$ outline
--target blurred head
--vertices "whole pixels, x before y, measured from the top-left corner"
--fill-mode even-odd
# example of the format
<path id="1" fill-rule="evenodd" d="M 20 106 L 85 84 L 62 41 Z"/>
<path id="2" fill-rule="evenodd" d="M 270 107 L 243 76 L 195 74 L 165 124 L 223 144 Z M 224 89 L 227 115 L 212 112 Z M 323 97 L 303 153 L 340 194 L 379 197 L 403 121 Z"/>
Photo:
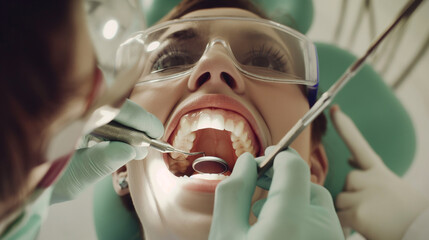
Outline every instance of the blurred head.
<path id="1" fill-rule="evenodd" d="M 188 75 L 169 80 L 136 85 L 130 98 L 163 121 L 166 131 L 163 139 L 181 149 L 193 151 L 203 151 L 207 154 L 220 157 L 228 162 L 230 169 L 226 175 L 232 171 L 237 157 L 244 152 L 249 152 L 256 156 L 262 156 L 266 147 L 276 144 L 283 136 L 309 109 L 309 103 L 303 85 L 280 82 L 269 82 L 252 79 L 238 70 L 226 48 L 220 44 L 215 44 L 207 49 Z M 129 190 L 116 188 L 121 196 L 130 193 L 135 208 L 142 224 L 147 239 L 163 239 L 173 236 L 179 239 L 207 239 L 210 227 L 216 186 L 225 176 L 215 177 L 195 174 L 191 167 L 191 163 L 195 158 L 178 155 L 163 155 L 152 150 L 144 161 L 132 161 L 116 173 L 128 173 Z M 248 1 L 184 1 L 162 20 L 177 18 L 187 19 L 210 16 L 232 16 L 258 19 L 264 16 Z M 311 170 L 311 181 L 318 184 L 323 184 L 327 171 L 327 161 L 321 141 L 325 126 L 324 118 L 322 117 L 297 138 L 292 145 L 309 165 Z M 241 26 L 222 24 L 215 21 L 209 25 L 205 36 L 210 41 L 216 38 L 228 39 L 231 43 L 235 40 L 232 32 L 249 28 L 244 22 Z M 156 61 L 150 61 L 149 65 L 156 66 L 186 60 L 188 55 L 182 51 L 170 49 L 157 54 Z M 258 58 L 252 59 L 258 64 L 267 60 L 269 64 L 274 64 L 279 57 L 271 50 L 254 49 L 252 54 L 259 53 Z M 253 197 L 253 202 L 266 196 L 267 192 L 258 188 Z M 192 35 L 189 30 L 174 33 L 186 39 Z M 189 47 L 189 51 L 197 47 L 194 43 L 187 45 L 185 40 L 183 45 Z M 244 48 L 246 43 L 243 39 L 236 39 Z M 256 218 L 251 216 L 250 222 L 255 222 Z M 166 58 L 175 53 L 174 58 Z M 292 59 L 291 65 L 297 62 Z"/>
<path id="2" fill-rule="evenodd" d="M 0 127 L 2 134 L 0 142 L 2 155 L 0 162 L 0 221 L 10 213 L 18 209 L 36 187 L 47 187 L 56 179 L 68 161 L 71 152 L 65 153 L 56 160 L 47 161 L 47 151 L 54 136 L 68 124 L 83 115 L 100 91 L 102 77 L 96 66 L 95 56 L 86 27 L 82 1 L 33 1 L 2 1 L 0 7 L 0 29 L 2 33 L 0 37 L 0 68 L 1 75 L 0 88 L 0 104 L 4 113 L 0 119 Z M 70 141 L 76 143 L 77 138 Z"/>

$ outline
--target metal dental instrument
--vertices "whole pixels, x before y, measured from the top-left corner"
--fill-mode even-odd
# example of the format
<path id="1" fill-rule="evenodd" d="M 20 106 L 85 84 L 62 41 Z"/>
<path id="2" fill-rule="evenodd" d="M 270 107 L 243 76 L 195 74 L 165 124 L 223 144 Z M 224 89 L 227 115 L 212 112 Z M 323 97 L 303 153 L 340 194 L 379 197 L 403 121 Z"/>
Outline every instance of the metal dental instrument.
<path id="1" fill-rule="evenodd" d="M 89 134 L 97 138 L 100 138 L 104 140 L 119 141 L 127 143 L 133 146 L 151 147 L 163 153 L 167 153 L 176 152 L 191 156 L 197 155 L 204 154 L 204 152 L 188 152 L 175 148 L 167 142 L 161 140 L 149 138 L 145 133 L 132 128 L 130 128 L 114 121 L 109 123 L 96 129 Z"/>
<path id="2" fill-rule="evenodd" d="M 96 129 L 92 132 L 90 134 L 96 138 L 100 138 L 104 140 L 119 141 L 127 143 L 133 146 L 151 147 L 163 153 L 167 153 L 176 152 L 191 156 L 203 154 L 204 155 L 204 152 L 186 152 L 176 148 L 164 141 L 150 138 L 145 133 L 123 125 L 117 122 L 113 121 L 109 123 Z M 194 170 L 200 173 L 213 173 L 222 174 L 228 170 L 228 164 L 222 159 L 217 157 L 211 156 L 203 156 L 194 160 L 192 166 Z"/>
<path id="3" fill-rule="evenodd" d="M 221 174 L 227 171 L 228 169 L 228 165 L 226 161 L 220 158 L 213 156 L 204 156 L 198 158 L 193 162 L 192 167 L 196 172 L 201 173 L 206 173 Z"/>
<path id="4" fill-rule="evenodd" d="M 374 51 L 385 38 L 398 24 L 402 19 L 410 16 L 423 0 L 412 0 L 406 5 L 392 24 L 370 45 L 365 54 L 354 62 L 337 81 L 330 87 L 310 109 L 286 134 L 275 147 L 275 149 L 267 155 L 263 162 L 260 163 L 258 167 L 258 176 L 261 177 L 273 164 L 275 156 L 280 152 L 287 149 L 300 133 L 330 104 L 336 95 L 344 86 L 357 72 L 362 66 L 365 61 Z"/>

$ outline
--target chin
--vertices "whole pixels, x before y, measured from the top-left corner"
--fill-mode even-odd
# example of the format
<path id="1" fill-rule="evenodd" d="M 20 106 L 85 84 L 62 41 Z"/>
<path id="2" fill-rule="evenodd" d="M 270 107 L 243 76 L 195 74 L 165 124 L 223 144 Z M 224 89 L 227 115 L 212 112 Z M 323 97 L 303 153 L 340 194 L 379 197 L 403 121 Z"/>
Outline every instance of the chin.
<path id="1" fill-rule="evenodd" d="M 134 205 L 145 232 L 146 239 L 207 239 L 209 233 L 214 203 L 214 192 L 196 191 L 186 189 L 189 179 L 178 177 L 171 173 L 165 165 L 162 154 L 151 150 L 148 156 L 144 161 L 134 161 L 127 166 L 130 180 L 130 190 Z"/>

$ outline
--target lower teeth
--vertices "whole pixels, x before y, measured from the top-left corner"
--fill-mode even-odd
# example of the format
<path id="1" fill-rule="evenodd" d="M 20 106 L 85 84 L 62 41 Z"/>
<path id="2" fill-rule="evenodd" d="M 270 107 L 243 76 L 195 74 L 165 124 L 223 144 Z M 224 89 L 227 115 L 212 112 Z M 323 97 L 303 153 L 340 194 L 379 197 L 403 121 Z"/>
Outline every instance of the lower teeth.
<path id="1" fill-rule="evenodd" d="M 220 174 L 213 174 L 206 173 L 202 174 L 195 174 L 190 177 L 192 178 L 208 180 L 223 180 L 227 178 L 229 176 L 227 176 Z"/>

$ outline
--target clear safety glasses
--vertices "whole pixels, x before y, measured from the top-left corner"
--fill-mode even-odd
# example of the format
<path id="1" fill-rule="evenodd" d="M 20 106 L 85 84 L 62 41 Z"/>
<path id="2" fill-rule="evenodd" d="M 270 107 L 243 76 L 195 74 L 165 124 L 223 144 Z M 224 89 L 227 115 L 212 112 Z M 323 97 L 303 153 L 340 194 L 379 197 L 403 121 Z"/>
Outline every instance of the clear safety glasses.
<path id="1" fill-rule="evenodd" d="M 140 73 L 139 84 L 163 81 L 187 76 L 205 55 L 219 46 L 227 52 L 235 66 L 240 72 L 249 78 L 263 81 L 302 84 L 307 86 L 310 105 L 315 102 L 318 82 L 318 68 L 316 48 L 312 42 L 299 32 L 277 23 L 263 19 L 236 17 L 197 17 L 199 18 L 179 19 L 170 21 L 160 24 L 138 33 L 121 45 L 116 64 L 125 64 L 129 61 L 135 61 L 134 51 L 138 51 L 144 59 L 145 64 Z"/>

